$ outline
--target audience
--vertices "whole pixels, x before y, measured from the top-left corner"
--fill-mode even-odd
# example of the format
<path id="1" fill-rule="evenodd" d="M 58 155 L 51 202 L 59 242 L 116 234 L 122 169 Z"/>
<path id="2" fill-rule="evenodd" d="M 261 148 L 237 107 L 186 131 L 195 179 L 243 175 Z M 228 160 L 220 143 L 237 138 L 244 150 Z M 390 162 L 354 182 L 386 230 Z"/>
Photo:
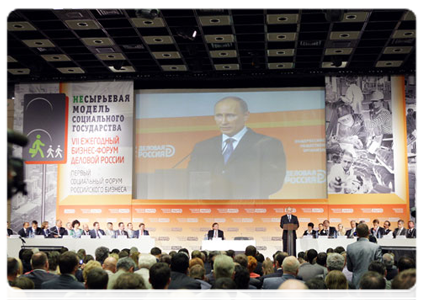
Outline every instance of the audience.
<path id="1" fill-rule="evenodd" d="M 24 289 L 34 289 L 34 282 L 30 279 L 26 277 L 22 276 L 16 278 L 10 285 L 15 288 Z"/>
<path id="2" fill-rule="evenodd" d="M 138 266 L 139 268 L 137 271 L 133 272 L 140 275 L 143 277 L 145 285 L 147 289 L 151 289 L 152 287 L 149 281 L 149 270 L 156 262 L 156 258 L 154 255 L 150 254 L 143 254 L 139 256 Z"/>
<path id="3" fill-rule="evenodd" d="M 366 271 L 361 277 L 359 283 L 359 289 L 385 289 L 386 285 L 384 277 L 380 274 L 376 272 L 372 271 Z"/>
<path id="4" fill-rule="evenodd" d="M 327 287 L 323 278 L 319 278 L 315 277 L 317 278 L 313 278 L 306 281 L 305 284 L 308 288 L 309 289 L 327 289 Z"/>
<path id="5" fill-rule="evenodd" d="M 205 268 L 200 264 L 195 264 L 189 267 L 189 277 L 194 279 L 200 282 L 201 286 L 201 289 L 210 289 L 211 287 L 211 285 L 207 282 L 205 280 Z"/>
<path id="6" fill-rule="evenodd" d="M 149 282 L 151 285 L 153 289 L 168 289 L 171 279 L 171 271 L 167 263 L 159 262 L 155 264 L 149 269 Z"/>
<path id="7" fill-rule="evenodd" d="M 10 286 L 12 282 L 15 281 L 19 274 L 19 263 L 17 259 L 13 258 L 8 258 L 7 261 L 7 278 Z"/>
<path id="8" fill-rule="evenodd" d="M 182 251 L 173 255 L 171 261 L 171 281 L 168 288 L 171 289 L 201 289 L 201 283 L 188 276 L 187 277 L 189 265 L 189 257 L 186 252 Z"/>
<path id="9" fill-rule="evenodd" d="M 373 271 L 379 273 L 384 278 L 385 282 L 385 289 L 391 289 L 391 281 L 386 280 L 387 271 L 385 266 L 382 262 L 378 261 L 373 261 L 369 266 L 368 271 Z"/>
<path id="10" fill-rule="evenodd" d="M 413 287 L 415 285 L 416 281 L 416 269 L 408 269 L 406 270 L 401 272 L 397 275 L 395 277 L 392 281 L 391 289 L 409 289 Z"/>
<path id="11" fill-rule="evenodd" d="M 393 254 L 389 253 L 385 253 L 384 255 L 383 253 L 382 261 L 386 268 L 387 272 L 386 278 L 387 280 L 391 280 L 398 274 L 398 270 L 396 266 L 394 264 L 394 258 Z"/>
<path id="12" fill-rule="evenodd" d="M 276 289 L 285 281 L 289 279 L 296 279 L 297 273 L 298 273 L 299 265 L 300 265 L 296 257 L 292 256 L 288 256 L 288 257 L 284 259 L 282 265 L 283 275 L 280 277 L 268 278 L 263 281 L 263 285 L 262 288 L 265 289 Z"/>
<path id="13" fill-rule="evenodd" d="M 399 273 L 406 270 L 411 269 L 415 269 L 416 267 L 414 259 L 411 258 L 406 256 L 400 257 L 397 264 L 398 272 Z"/>
<path id="14" fill-rule="evenodd" d="M 48 273 L 49 267 L 49 262 L 47 256 L 44 252 L 39 252 L 32 255 L 31 261 L 32 271 L 26 273 L 21 277 L 26 277 L 33 281 L 35 289 L 40 289 L 42 283 L 57 278 L 58 276 L 52 273 Z"/>
<path id="15" fill-rule="evenodd" d="M 95 260 L 88 262 L 85 266 L 82 272 L 83 278 L 84 283 L 86 283 L 87 278 L 87 274 L 94 268 L 101 268 L 101 264 L 97 261 L 93 261 Z"/>
<path id="16" fill-rule="evenodd" d="M 108 273 L 103 269 L 99 267 L 94 267 L 90 269 L 90 270 L 86 275 L 85 285 L 86 289 L 107 289 L 108 282 L 109 278 Z M 84 271 L 85 273 L 85 268 Z"/>
<path id="17" fill-rule="evenodd" d="M 304 284 L 305 283 L 299 280 L 289 279 L 282 283 L 278 289 L 286 289 L 290 290 L 297 289 L 295 290 L 302 289 L 308 289 L 308 287 Z"/>
<path id="18" fill-rule="evenodd" d="M 236 289 L 237 287 L 235 283 L 232 278 L 226 277 L 223 277 L 216 279 L 216 281 L 212 288 L 213 289 Z"/>
<path id="19" fill-rule="evenodd" d="M 115 273 L 116 273 L 117 270 L 116 269 L 117 261 L 115 257 L 109 256 L 109 257 L 105 259 L 102 265 L 103 270 L 108 274 L 108 278 L 109 277 Z"/>
<path id="20" fill-rule="evenodd" d="M 324 269 L 322 268 L 318 265 L 314 263 L 314 259 L 318 256 L 316 249 L 310 249 L 307 251 L 306 258 L 305 256 L 306 261 L 304 264 L 300 265 L 298 273 L 298 277 L 302 278 L 303 281 L 306 281 L 315 277 L 318 275 L 324 275 Z"/>
<path id="21" fill-rule="evenodd" d="M 113 289 L 116 281 L 120 276 L 126 273 L 133 273 L 136 266 L 135 262 L 129 257 L 124 257 L 120 259 L 119 259 L 116 266 L 117 270 L 117 272 L 109 277 L 109 279 L 107 289 Z"/>
<path id="22" fill-rule="evenodd" d="M 345 276 L 341 271 L 337 270 L 334 270 L 329 272 L 325 278 L 325 283 L 328 289 L 348 289 L 348 282 Z"/>
<path id="23" fill-rule="evenodd" d="M 144 280 L 141 275 L 134 273 L 130 272 L 126 272 L 126 273 L 121 274 L 116 280 L 115 284 L 113 285 L 113 289 L 146 289 L 145 285 Z"/>

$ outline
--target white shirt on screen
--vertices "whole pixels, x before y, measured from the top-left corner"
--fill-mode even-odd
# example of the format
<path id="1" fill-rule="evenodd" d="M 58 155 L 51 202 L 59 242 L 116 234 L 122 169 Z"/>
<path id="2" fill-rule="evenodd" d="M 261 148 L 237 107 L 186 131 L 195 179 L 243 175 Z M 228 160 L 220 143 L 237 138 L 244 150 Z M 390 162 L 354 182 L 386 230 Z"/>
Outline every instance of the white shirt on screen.
<path id="1" fill-rule="evenodd" d="M 244 128 L 236 134 L 235 135 L 231 137 L 224 134 L 222 134 L 222 151 L 223 151 L 226 145 L 226 141 L 228 138 L 232 138 L 234 140 L 232 143 L 234 151 L 235 150 L 240 141 L 247 131 L 247 127 L 245 125 Z"/>

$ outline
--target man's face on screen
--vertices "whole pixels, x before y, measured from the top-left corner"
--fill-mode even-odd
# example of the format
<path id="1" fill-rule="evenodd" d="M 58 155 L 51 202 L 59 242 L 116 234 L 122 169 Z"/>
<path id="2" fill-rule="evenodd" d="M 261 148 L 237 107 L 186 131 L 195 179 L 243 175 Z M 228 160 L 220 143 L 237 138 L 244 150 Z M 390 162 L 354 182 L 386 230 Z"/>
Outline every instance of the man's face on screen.
<path id="1" fill-rule="evenodd" d="M 217 125 L 222 133 L 229 136 L 233 136 L 243 129 L 248 118 L 249 114 L 248 112 L 243 112 L 238 101 L 228 98 L 216 104 L 215 109 L 215 115 L 214 117 Z"/>

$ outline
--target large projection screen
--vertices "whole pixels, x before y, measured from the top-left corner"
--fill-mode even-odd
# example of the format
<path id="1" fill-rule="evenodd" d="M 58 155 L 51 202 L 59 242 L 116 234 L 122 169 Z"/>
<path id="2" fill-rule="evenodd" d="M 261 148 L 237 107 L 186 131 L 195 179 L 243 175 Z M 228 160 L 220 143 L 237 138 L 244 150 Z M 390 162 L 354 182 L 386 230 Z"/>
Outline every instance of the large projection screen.
<path id="1" fill-rule="evenodd" d="M 135 199 L 176 199 L 219 200 L 266 199 L 327 199 L 325 143 L 325 97 L 323 88 L 291 88 L 285 89 L 199 90 L 139 90 L 135 92 L 136 107 L 135 156 Z M 232 140 L 230 146 L 226 140 L 230 136 Z"/>

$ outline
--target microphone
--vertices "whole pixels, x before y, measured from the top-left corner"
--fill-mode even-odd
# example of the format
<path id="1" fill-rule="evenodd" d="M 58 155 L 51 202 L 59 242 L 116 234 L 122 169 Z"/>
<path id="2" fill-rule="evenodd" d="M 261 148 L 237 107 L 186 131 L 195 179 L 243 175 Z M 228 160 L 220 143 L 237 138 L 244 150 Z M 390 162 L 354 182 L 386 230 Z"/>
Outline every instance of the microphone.
<path id="1" fill-rule="evenodd" d="M 19 238 L 22 242 L 24 245 L 26 243 L 25 239 L 23 239 L 20 235 Z"/>
<path id="2" fill-rule="evenodd" d="M 193 151 L 191 152 L 187 155 L 174 165 L 171 169 L 173 169 L 177 167 L 177 166 L 183 162 L 189 157 L 190 157 L 190 156 L 193 152 Z"/>

